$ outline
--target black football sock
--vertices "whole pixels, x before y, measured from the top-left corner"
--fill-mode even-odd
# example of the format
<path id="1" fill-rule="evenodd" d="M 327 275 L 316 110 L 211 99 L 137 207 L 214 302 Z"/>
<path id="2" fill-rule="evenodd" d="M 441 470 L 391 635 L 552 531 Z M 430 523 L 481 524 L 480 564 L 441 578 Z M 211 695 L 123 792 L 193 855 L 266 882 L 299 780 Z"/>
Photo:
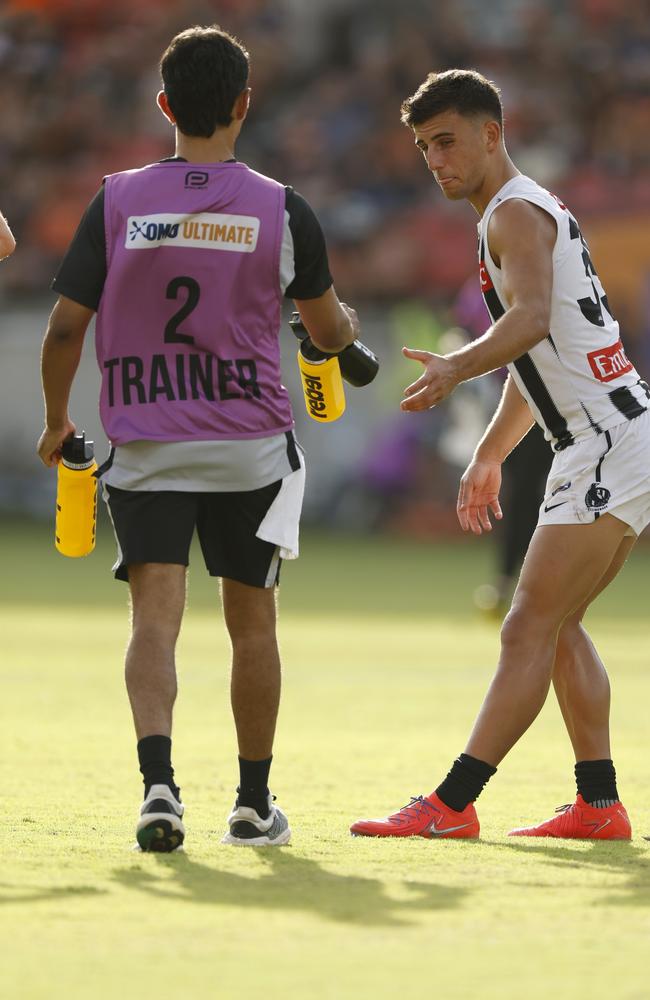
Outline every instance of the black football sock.
<path id="1" fill-rule="evenodd" d="M 575 774 L 578 794 L 582 796 L 583 800 L 597 808 L 606 808 L 617 803 L 619 799 L 616 783 L 616 774 L 612 759 L 578 761 L 575 766 Z"/>
<path id="2" fill-rule="evenodd" d="M 269 815 L 268 797 L 269 793 L 268 780 L 272 760 L 272 756 L 264 760 L 252 761 L 239 757 L 240 781 L 238 791 L 237 805 L 255 809 L 261 819 L 266 819 Z"/>
<path id="3" fill-rule="evenodd" d="M 496 768 L 463 752 L 454 762 L 447 776 L 441 784 L 435 791 L 439 798 L 450 808 L 456 811 L 462 812 L 470 802 L 475 801 L 480 794 L 488 780 L 496 773 Z"/>
<path id="4" fill-rule="evenodd" d="M 138 741 L 137 748 L 140 767 L 145 787 L 145 799 L 153 784 L 163 784 L 169 787 L 176 798 L 180 801 L 180 790 L 173 781 L 174 772 L 171 762 L 171 738 L 161 735 L 151 735 Z"/>

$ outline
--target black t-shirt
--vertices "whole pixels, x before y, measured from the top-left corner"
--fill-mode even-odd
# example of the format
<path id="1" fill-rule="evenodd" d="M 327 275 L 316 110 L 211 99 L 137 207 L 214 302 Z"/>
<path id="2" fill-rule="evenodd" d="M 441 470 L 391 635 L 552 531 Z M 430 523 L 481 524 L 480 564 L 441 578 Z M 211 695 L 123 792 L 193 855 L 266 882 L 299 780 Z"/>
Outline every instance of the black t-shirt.
<path id="1" fill-rule="evenodd" d="M 104 211 L 104 189 L 102 185 L 88 206 L 51 286 L 55 291 L 90 309 L 97 311 L 107 274 Z M 293 244 L 295 276 L 284 292 L 286 297 L 299 300 L 317 298 L 324 294 L 332 284 L 324 235 L 317 217 L 305 199 L 287 185 L 285 205 Z M 160 162 L 177 162 L 183 158 L 171 157 Z"/>

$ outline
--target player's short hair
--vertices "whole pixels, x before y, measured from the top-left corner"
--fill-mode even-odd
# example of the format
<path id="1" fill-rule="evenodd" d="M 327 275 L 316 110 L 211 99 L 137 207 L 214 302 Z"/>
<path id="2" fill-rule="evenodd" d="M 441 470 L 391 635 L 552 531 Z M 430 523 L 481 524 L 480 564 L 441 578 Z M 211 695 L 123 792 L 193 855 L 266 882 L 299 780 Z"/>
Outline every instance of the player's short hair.
<path id="1" fill-rule="evenodd" d="M 234 102 L 247 86 L 249 71 L 249 53 L 239 41 L 216 25 L 206 27 L 194 26 L 175 36 L 161 58 L 160 69 L 164 90 L 179 129 L 185 135 L 210 138 L 218 126 L 227 127 L 232 121 L 231 113 Z"/>
<path id="2" fill-rule="evenodd" d="M 485 115 L 503 125 L 503 109 L 499 88 L 491 81 L 475 70 L 465 70 L 453 69 L 441 73 L 431 72 L 415 93 L 403 102 L 401 108 L 401 122 L 413 128 L 446 111 L 454 111 L 461 115 L 470 117 Z"/>

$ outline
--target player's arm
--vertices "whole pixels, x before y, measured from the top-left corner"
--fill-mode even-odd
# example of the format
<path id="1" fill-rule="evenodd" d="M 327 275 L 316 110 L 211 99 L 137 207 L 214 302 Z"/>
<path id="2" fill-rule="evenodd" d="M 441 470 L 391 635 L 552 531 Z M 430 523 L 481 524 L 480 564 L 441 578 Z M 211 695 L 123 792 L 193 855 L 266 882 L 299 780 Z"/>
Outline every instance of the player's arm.
<path id="1" fill-rule="evenodd" d="M 87 327 L 93 314 L 98 309 L 106 276 L 104 213 L 104 192 L 102 187 L 93 198 L 81 220 L 52 285 L 59 297 L 51 315 L 43 344 L 41 367 L 45 406 L 45 427 L 37 446 L 38 453 L 44 463 L 50 467 L 59 461 L 62 441 L 75 429 L 68 413 L 68 405 L 70 390 L 79 362 Z"/>
<path id="2" fill-rule="evenodd" d="M 535 421 L 527 401 L 518 388 L 510 374 L 505 382 L 501 399 L 489 424 L 475 449 L 474 458 L 501 464 L 531 428 Z"/>
<path id="3" fill-rule="evenodd" d="M 457 503 L 457 513 L 460 524 L 464 531 L 470 530 L 476 534 L 491 530 L 490 510 L 498 520 L 502 515 L 498 497 L 501 484 L 501 465 L 507 456 L 532 427 L 534 420 L 528 404 L 510 375 L 505 384 L 500 402 L 491 421 L 476 448 L 472 460 L 461 479 Z"/>
<path id="4" fill-rule="evenodd" d="M 359 323 L 355 311 L 339 301 L 333 286 L 324 234 L 317 216 L 307 201 L 290 186 L 286 191 L 286 209 L 289 219 L 290 240 L 293 258 L 293 277 L 286 289 L 285 295 L 294 301 L 303 323 L 315 345 L 327 353 L 338 353 L 350 344 L 359 335 Z"/>
<path id="5" fill-rule="evenodd" d="M 526 201 L 511 198 L 495 209 L 490 220 L 488 236 L 492 257 L 501 268 L 506 311 L 481 337 L 446 357 L 404 348 L 405 356 L 421 362 L 426 369 L 420 378 L 406 388 L 402 409 L 412 411 L 427 409 L 440 403 L 460 383 L 497 369 L 515 360 L 545 338 L 549 334 L 553 272 L 553 252 L 557 235 L 556 224 L 549 214 Z"/>
<path id="6" fill-rule="evenodd" d="M 41 365 L 42 382 L 45 406 L 45 427 L 36 448 L 40 457 L 46 466 L 56 465 L 59 460 L 63 441 L 75 428 L 68 415 L 68 404 L 71 387 L 80 360 L 85 334 L 94 311 L 64 296 L 60 296 L 51 314 L 43 343 Z"/>
<path id="7" fill-rule="evenodd" d="M 0 211 L 0 260 L 4 259 L 14 252 L 16 245 L 16 241 L 6 220 Z"/>
<path id="8" fill-rule="evenodd" d="M 328 353 L 338 353 L 348 346 L 358 337 L 360 328 L 356 311 L 339 300 L 332 285 L 324 294 L 315 299 L 294 300 L 304 325 L 316 347 Z"/>

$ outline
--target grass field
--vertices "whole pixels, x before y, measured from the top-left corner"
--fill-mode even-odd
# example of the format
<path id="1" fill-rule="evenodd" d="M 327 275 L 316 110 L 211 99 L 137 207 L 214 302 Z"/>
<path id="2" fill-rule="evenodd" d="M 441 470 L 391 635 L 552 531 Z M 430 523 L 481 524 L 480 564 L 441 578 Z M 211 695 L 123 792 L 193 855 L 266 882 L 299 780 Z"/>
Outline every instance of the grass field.
<path id="1" fill-rule="evenodd" d="M 488 576 L 490 548 L 482 542 L 459 546 L 305 537 L 300 562 L 284 566 L 280 629 L 286 679 L 272 784 L 295 832 L 291 848 L 254 852 L 219 845 L 236 780 L 233 730 L 228 707 L 228 649 L 212 583 L 195 559 L 188 611 L 179 649 L 180 693 L 176 717 L 175 766 L 188 810 L 185 855 L 140 856 L 130 851 L 141 788 L 120 664 L 127 636 L 126 589 L 110 578 L 111 545 L 106 529 L 97 552 L 86 561 L 68 561 L 55 554 L 48 530 L 10 523 L 2 533 L 2 832 L 0 996 L 9 1000 L 136 998 L 386 998 L 420 992 L 439 1000 L 541 998 L 647 1000 L 650 924 L 650 795 L 648 779 L 648 550 L 640 551 L 592 614 L 591 629 L 613 677 L 615 754 L 621 791 L 636 829 L 632 844 L 511 841 L 504 834 L 514 825 L 544 817 L 574 796 L 571 755 L 556 706 L 549 702 L 535 726 L 504 764 L 481 800 L 482 839 L 479 843 L 354 841 L 346 832 L 350 820 L 400 807 L 413 794 L 428 793 L 460 750 L 494 664 L 499 630 L 473 615 L 471 590 Z"/>

